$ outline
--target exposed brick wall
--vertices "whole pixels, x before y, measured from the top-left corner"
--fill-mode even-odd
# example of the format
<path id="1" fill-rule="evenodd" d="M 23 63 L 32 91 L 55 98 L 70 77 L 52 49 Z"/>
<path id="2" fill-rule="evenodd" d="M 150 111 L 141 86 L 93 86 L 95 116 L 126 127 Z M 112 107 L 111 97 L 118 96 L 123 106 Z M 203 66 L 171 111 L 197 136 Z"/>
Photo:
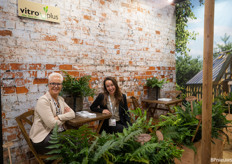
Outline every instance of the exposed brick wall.
<path id="1" fill-rule="evenodd" d="M 48 5 L 60 7 L 61 23 L 59 24 L 17 17 L 17 1 L 10 0 L 8 1 L 4 0 L 0 5 L 0 70 L 2 102 L 2 116 L 3 138 L 4 142 L 13 141 L 12 154 L 13 162 L 17 161 L 22 163 L 30 157 L 27 153 L 28 149 L 15 121 L 15 117 L 31 109 L 35 106 L 37 99 L 46 92 L 47 88 L 46 84 L 48 74 L 54 71 L 66 70 L 71 74 L 77 77 L 88 75 L 92 75 L 91 86 L 100 92 L 102 88 L 102 82 L 105 76 L 112 76 L 116 77 L 123 92 L 130 96 L 135 96 L 140 99 L 146 97 L 146 87 L 142 87 L 148 77 L 156 76 L 160 78 L 166 78 L 171 82 L 166 84 L 163 90 L 167 90 L 175 87 L 175 27 L 174 6 L 169 4 L 163 0 L 155 0 L 151 1 L 143 0 L 86 0 L 46 1 Z M 89 106 L 93 100 L 92 98 L 85 98 L 85 105 Z M 5 161 L 7 161 L 7 154 L 5 151 L 4 156 Z M 45 1 L 37 0 L 30 0 L 40 3 Z"/>

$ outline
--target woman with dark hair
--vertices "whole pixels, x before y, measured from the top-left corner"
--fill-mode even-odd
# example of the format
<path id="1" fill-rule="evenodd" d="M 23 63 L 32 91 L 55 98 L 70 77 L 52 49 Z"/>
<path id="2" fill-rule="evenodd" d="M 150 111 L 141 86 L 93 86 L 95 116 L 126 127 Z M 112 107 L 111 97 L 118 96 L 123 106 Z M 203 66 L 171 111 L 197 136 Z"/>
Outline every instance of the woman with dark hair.
<path id="1" fill-rule="evenodd" d="M 116 80 L 112 77 L 106 77 L 104 80 L 103 85 L 104 89 L 104 93 L 100 93 L 90 107 L 91 110 L 95 112 L 103 113 L 108 114 L 112 114 L 111 118 L 107 120 L 105 120 L 100 131 L 104 130 L 108 133 L 112 133 L 121 132 L 123 131 L 123 128 L 128 127 L 128 123 L 131 124 L 130 121 L 130 117 L 127 104 L 126 95 L 121 93 L 121 92 Z"/>

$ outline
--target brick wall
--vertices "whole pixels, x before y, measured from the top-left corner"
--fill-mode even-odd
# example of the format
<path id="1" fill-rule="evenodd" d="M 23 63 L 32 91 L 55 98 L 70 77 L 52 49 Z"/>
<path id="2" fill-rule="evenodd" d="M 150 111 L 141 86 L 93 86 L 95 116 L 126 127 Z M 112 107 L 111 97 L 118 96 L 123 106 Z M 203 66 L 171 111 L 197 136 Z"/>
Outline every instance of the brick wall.
<path id="1" fill-rule="evenodd" d="M 123 92 L 130 96 L 135 96 L 140 99 L 146 97 L 146 89 L 143 85 L 148 77 L 155 76 L 168 79 L 171 83 L 165 84 L 164 90 L 168 90 L 174 88 L 176 79 L 175 76 L 175 27 L 174 6 L 169 4 L 164 0 L 77 0 L 53 1 L 31 0 L 31 1 L 59 7 L 61 14 L 61 22 L 59 24 L 36 20 L 17 17 L 17 0 L 2 0 L 0 6 L 0 70 L 1 86 L 3 142 L 13 141 L 14 145 L 11 150 L 12 154 L 13 162 L 26 163 L 30 157 L 28 153 L 28 148 L 17 126 L 15 117 L 31 109 L 35 106 L 37 99 L 47 91 L 47 76 L 50 72 L 65 70 L 78 77 L 85 75 L 92 75 L 91 86 L 100 92 L 102 88 L 102 80 L 107 76 L 112 76 L 116 77 Z M 86 98 L 85 105 L 89 106 L 94 99 Z M 5 149 L 4 158 L 7 162 L 7 153 Z"/>

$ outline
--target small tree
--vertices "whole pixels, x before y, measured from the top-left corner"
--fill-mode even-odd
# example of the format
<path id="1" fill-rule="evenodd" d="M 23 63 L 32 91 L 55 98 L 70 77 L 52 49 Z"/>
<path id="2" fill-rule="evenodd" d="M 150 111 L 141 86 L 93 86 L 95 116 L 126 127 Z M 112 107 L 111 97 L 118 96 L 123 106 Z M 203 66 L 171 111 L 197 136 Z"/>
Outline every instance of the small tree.
<path id="1" fill-rule="evenodd" d="M 176 76 L 177 84 L 181 86 L 184 86 L 187 82 L 189 80 L 194 76 L 201 70 L 202 70 L 202 64 L 203 64 L 199 57 L 197 58 L 193 58 L 190 56 L 177 56 L 176 59 Z"/>
<path id="2" fill-rule="evenodd" d="M 223 51 L 232 50 L 232 42 L 229 41 L 230 37 L 230 35 L 228 35 L 225 33 L 223 37 L 220 37 L 223 42 L 223 44 L 216 44 L 216 46 L 218 47 L 214 48 L 215 54 L 214 52 L 213 56 L 215 59 L 219 54 L 219 53 Z"/>

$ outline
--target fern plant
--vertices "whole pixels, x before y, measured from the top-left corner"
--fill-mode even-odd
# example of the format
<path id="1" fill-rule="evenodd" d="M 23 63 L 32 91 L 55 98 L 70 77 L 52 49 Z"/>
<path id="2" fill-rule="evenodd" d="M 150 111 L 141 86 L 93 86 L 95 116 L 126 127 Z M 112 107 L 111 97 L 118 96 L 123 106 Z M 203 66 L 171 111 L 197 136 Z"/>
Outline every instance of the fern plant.
<path id="1" fill-rule="evenodd" d="M 194 149 L 193 145 L 193 141 L 194 142 L 201 140 L 202 136 L 201 132 L 202 130 L 202 126 L 201 124 L 192 143 L 192 141 L 191 141 L 196 131 L 197 126 L 199 122 L 199 121 L 196 117 L 196 116 L 201 114 L 202 112 L 202 102 L 193 102 L 193 111 L 191 111 L 191 104 L 187 102 L 187 103 L 183 105 L 185 106 L 185 110 L 184 111 L 181 107 L 177 106 L 175 108 L 176 113 L 172 114 L 170 114 L 167 116 L 160 116 L 161 120 L 156 126 L 161 128 L 165 138 L 169 138 L 173 140 L 177 145 L 184 145 L 190 148 Z M 228 123 L 230 123 L 223 114 L 224 109 L 221 103 L 217 102 L 213 104 L 212 109 L 212 138 L 220 138 L 223 134 L 228 138 L 227 134 L 223 133 L 223 128 L 226 128 Z"/>
<path id="2" fill-rule="evenodd" d="M 83 125 L 85 126 L 81 126 L 78 130 L 70 129 L 72 130 L 66 130 L 66 131 L 62 133 L 58 133 L 57 130 L 57 126 L 55 127 L 51 136 L 51 140 L 49 141 L 52 145 L 47 148 L 53 149 L 47 154 L 53 155 L 52 157 L 48 158 L 49 160 L 60 159 L 62 163 L 88 163 L 88 148 L 90 147 L 91 143 L 91 142 L 96 135 L 91 129 L 87 127 L 89 125 Z"/>
<path id="3" fill-rule="evenodd" d="M 132 164 L 147 163 L 162 164 L 173 163 L 175 158 L 180 158 L 183 151 L 175 147 L 172 140 L 158 141 L 158 140 L 154 132 L 150 133 L 152 137 L 151 140 L 143 144 L 136 141 L 136 138 L 139 134 L 148 132 L 148 129 L 155 127 L 152 124 L 152 119 L 146 122 L 146 112 L 144 113 L 138 108 L 133 112 L 139 116 L 133 125 L 128 127 L 124 129 L 122 133 L 108 134 L 103 131 L 100 137 L 95 135 L 97 134 L 92 133 L 91 130 L 84 126 L 77 130 L 68 130 L 63 133 L 57 133 L 57 127 L 53 132 L 51 140 L 52 145 L 48 148 L 54 149 L 48 154 L 56 154 L 49 159 L 61 159 L 61 163 L 70 163 L 74 164 L 80 163 L 87 164 L 92 164 L 99 163 L 97 164 L 121 163 Z"/>
<path id="4" fill-rule="evenodd" d="M 178 148 L 172 144 L 174 143 L 170 140 L 167 140 L 158 142 L 158 140 L 154 132 L 150 133 L 152 137 L 151 140 L 142 145 L 136 141 L 136 136 L 142 133 L 147 133 L 150 128 L 156 127 L 152 125 L 152 119 L 147 121 L 146 116 L 146 112 L 142 113 L 141 109 L 137 108 L 133 113 L 138 116 L 138 117 L 134 124 L 124 129 L 122 133 L 110 134 L 106 134 L 104 131 L 101 136 L 97 138 L 92 147 L 91 151 L 98 152 L 94 154 L 93 161 L 98 164 L 99 159 L 103 158 L 106 163 L 129 163 L 127 164 L 134 163 L 158 163 L 156 164 L 165 163 L 173 163 L 175 158 L 180 158 L 183 150 L 176 149 Z"/>
<path id="5" fill-rule="evenodd" d="M 74 77 L 73 77 L 65 71 L 62 72 L 65 74 L 65 78 L 63 82 L 63 85 L 62 92 L 69 94 L 72 96 L 77 97 L 84 97 L 89 96 L 93 97 L 94 95 L 94 89 L 90 88 L 89 83 L 91 76 L 82 76 L 81 78 L 77 79 Z"/>
<path id="6" fill-rule="evenodd" d="M 167 83 L 167 81 L 163 80 L 165 79 L 160 80 L 155 77 L 151 77 L 153 78 L 148 78 L 146 82 L 146 86 L 153 88 L 155 87 L 162 88 L 165 83 Z"/>
<path id="7" fill-rule="evenodd" d="M 232 92 L 228 93 L 229 94 L 225 93 L 222 95 L 220 95 L 215 98 L 215 102 L 217 102 L 221 103 L 223 107 L 225 110 L 225 114 L 226 113 L 228 113 L 228 110 L 225 109 L 227 109 L 228 109 L 226 104 L 225 102 L 228 101 L 232 101 Z M 232 114 L 232 110 L 230 107 L 230 111 Z"/>

